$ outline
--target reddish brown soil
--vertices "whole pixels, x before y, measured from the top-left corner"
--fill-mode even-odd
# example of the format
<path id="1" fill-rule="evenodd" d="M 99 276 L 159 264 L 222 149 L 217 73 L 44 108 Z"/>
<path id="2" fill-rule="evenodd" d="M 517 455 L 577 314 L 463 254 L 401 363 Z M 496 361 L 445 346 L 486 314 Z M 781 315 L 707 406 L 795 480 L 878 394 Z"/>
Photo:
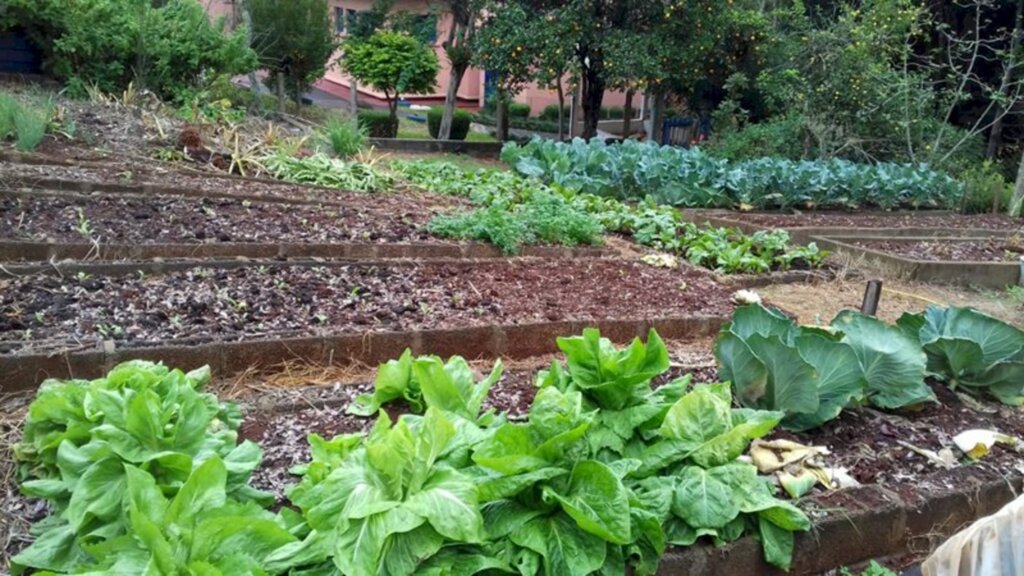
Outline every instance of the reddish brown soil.
<path id="1" fill-rule="evenodd" d="M 42 242 L 83 242 L 148 244 L 163 243 L 272 242 L 318 243 L 356 242 L 402 242 L 431 240 L 431 236 L 422 229 L 436 212 L 411 197 L 355 195 L 346 206 L 299 206 L 221 198 L 196 199 L 162 195 L 147 197 L 142 196 L 28 195 L 0 195 L 0 238 Z M 82 228 L 83 224 L 89 228 L 88 235 Z"/>
<path id="2" fill-rule="evenodd" d="M 915 260 L 969 262 L 1012 262 L 1018 260 L 1024 253 L 1024 247 L 1018 242 L 1007 239 L 986 239 L 984 240 L 960 241 L 926 240 L 913 242 L 901 241 L 861 240 L 848 242 L 854 245 L 884 252 Z"/>
<path id="3" fill-rule="evenodd" d="M 868 212 L 833 212 L 823 211 L 796 214 L 776 213 L 754 213 L 732 212 L 722 215 L 714 215 L 733 220 L 770 228 L 828 227 L 843 228 L 931 228 L 939 230 L 952 229 L 1018 230 L 1024 227 L 1024 221 L 1011 218 L 1005 215 L 979 214 L 975 215 L 939 214 L 924 212 L 911 213 L 905 212 L 890 213 Z"/>
<path id="4" fill-rule="evenodd" d="M 728 291 L 714 281 L 710 274 L 687 267 L 672 271 L 623 260 L 575 261 L 518 260 L 468 264 L 427 264 L 387 267 L 359 264 L 331 267 L 250 267 L 230 270 L 195 268 L 161 275 L 75 276 L 30 275 L 0 281 L 0 354 L 96 345 L 100 339 L 138 345 L 173 340 L 179 343 L 382 330 L 404 330 L 568 320 L 621 319 L 696 315 L 726 315 L 732 312 Z"/>

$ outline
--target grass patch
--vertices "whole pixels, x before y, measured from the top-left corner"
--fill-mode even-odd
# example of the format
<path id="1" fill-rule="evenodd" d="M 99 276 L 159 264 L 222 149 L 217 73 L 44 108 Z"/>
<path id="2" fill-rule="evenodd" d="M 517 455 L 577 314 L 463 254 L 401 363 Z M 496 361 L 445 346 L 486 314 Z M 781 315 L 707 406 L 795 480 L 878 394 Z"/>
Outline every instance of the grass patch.
<path id="1" fill-rule="evenodd" d="M 36 104 L 27 103 L 10 94 L 0 92 L 0 140 L 13 139 L 18 150 L 23 151 L 32 151 L 39 145 L 49 129 L 53 113 L 53 104 L 49 100 Z"/>
<path id="2" fill-rule="evenodd" d="M 327 122 L 322 132 L 323 139 L 328 143 L 334 154 L 340 158 L 347 158 L 355 155 L 365 148 L 367 134 L 365 128 L 358 126 L 350 120 L 332 116 Z"/>
<path id="3" fill-rule="evenodd" d="M 400 116 L 399 121 L 398 139 L 407 139 L 430 140 L 434 139 L 430 136 L 426 123 L 415 122 Z M 496 142 L 497 140 L 492 136 L 488 134 L 478 133 L 471 130 L 467 135 L 465 141 L 470 142 Z"/>

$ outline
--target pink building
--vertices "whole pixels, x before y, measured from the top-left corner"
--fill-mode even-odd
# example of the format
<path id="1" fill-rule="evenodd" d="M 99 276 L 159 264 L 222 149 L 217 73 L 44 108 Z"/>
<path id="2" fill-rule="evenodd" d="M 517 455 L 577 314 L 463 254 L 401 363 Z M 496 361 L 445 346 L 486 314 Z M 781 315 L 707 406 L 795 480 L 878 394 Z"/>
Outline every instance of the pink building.
<path id="1" fill-rule="evenodd" d="M 418 14 L 434 23 L 436 33 L 433 38 L 433 46 L 441 65 L 436 91 L 432 94 L 402 97 L 413 103 L 429 105 L 443 103 L 450 76 L 450 66 L 441 44 L 447 36 L 451 20 L 449 16 L 437 13 L 436 4 L 426 0 L 397 0 L 395 10 Z M 481 70 L 470 68 L 465 74 L 457 94 L 459 107 L 475 109 L 484 105 L 486 73 Z M 336 33 L 340 36 L 345 36 L 350 15 L 370 9 L 373 0 L 329 0 Z M 516 101 L 530 105 L 533 115 L 537 115 L 547 106 L 558 102 L 555 90 L 542 89 L 531 83 L 516 97 Z M 336 65 L 330 67 L 324 77 L 316 84 L 317 88 L 343 99 L 348 100 L 351 81 Z M 232 24 L 238 21 L 235 11 L 237 0 L 206 0 L 208 11 L 215 16 L 226 16 Z M 382 94 L 360 84 L 357 89 L 360 101 L 383 107 L 386 102 Z M 624 93 L 608 91 L 604 100 L 604 107 L 622 106 L 625 100 Z M 566 106 L 571 97 L 566 94 Z"/>

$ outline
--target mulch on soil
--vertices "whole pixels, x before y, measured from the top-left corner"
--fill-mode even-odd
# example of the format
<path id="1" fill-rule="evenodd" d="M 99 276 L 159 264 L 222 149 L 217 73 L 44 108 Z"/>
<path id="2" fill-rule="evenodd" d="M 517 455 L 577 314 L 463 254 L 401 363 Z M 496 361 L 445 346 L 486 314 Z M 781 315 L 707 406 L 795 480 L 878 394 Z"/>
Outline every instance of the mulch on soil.
<path id="1" fill-rule="evenodd" d="M 11 184 L 15 179 L 31 186 L 34 181 L 60 179 L 99 185 L 107 184 L 130 185 L 150 184 L 188 190 L 198 193 L 217 194 L 230 194 L 254 198 L 300 200 L 312 203 L 322 202 L 363 205 L 395 197 L 387 193 L 369 193 L 327 189 L 282 182 L 259 181 L 252 179 L 212 177 L 198 172 L 176 169 L 150 162 L 123 161 L 118 164 L 69 166 L 57 165 L 35 165 L 0 161 L 0 189 L 22 188 L 23 184 L 16 186 Z M 467 204 L 459 199 L 434 195 L 422 192 L 415 192 L 423 208 L 449 208 Z M 412 192 L 406 191 L 401 195 L 410 196 Z"/>
<path id="2" fill-rule="evenodd" d="M 918 213 L 838 212 L 806 212 L 798 214 L 754 212 L 756 213 L 731 212 L 717 216 L 732 220 L 770 228 L 828 227 L 843 228 L 933 228 L 938 230 L 949 229 L 974 229 L 1014 231 L 1024 228 L 1024 222 L 1005 215 L 981 214 L 974 215 Z"/>
<path id="3" fill-rule="evenodd" d="M 434 239 L 423 228 L 436 213 L 433 208 L 405 195 L 372 196 L 365 194 L 352 194 L 346 206 L 297 206 L 223 198 L 186 198 L 174 196 L 34 195 L 0 195 L 0 238 L 25 241 L 79 243 L 83 242 L 153 244 L 160 243 L 276 242 L 309 243 L 422 241 Z"/>
<path id="4" fill-rule="evenodd" d="M 932 261 L 979 262 L 1016 262 L 1024 253 L 1024 245 L 1012 239 L 992 239 L 964 241 L 923 240 L 914 242 L 904 241 L 861 240 L 846 241 L 853 245 L 880 251 L 916 260 Z"/>
<path id="5" fill-rule="evenodd" d="M 443 328 L 569 320 L 620 319 L 731 314 L 729 291 L 715 282 L 711 274 L 688 267 L 672 271 L 625 260 L 553 261 L 525 259 L 467 264 L 422 264 L 389 267 L 361 264 L 332 267 L 250 267 L 226 270 L 201 267 L 159 275 L 128 274 L 111 276 L 67 275 L 60 277 L 38 274 L 0 280 L 0 353 L 36 352 L 97 346 L 103 339 L 131 345 L 201 342 L 336 333 Z"/>

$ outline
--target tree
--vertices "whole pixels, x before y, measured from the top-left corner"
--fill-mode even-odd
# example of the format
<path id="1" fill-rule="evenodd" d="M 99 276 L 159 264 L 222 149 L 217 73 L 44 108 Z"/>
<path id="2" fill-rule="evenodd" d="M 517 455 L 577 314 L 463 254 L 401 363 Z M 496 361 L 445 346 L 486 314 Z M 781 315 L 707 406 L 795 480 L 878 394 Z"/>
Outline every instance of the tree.
<path id="1" fill-rule="evenodd" d="M 438 132 L 438 139 L 443 140 L 449 139 L 458 90 L 466 71 L 471 63 L 473 39 L 481 16 L 482 0 L 444 0 L 442 4 L 451 17 L 447 38 L 443 45 L 445 52 L 450 64 L 450 76 L 445 99 L 444 110 Z"/>
<path id="2" fill-rule="evenodd" d="M 406 34 L 388 31 L 378 31 L 366 39 L 353 38 L 345 42 L 345 56 L 341 62 L 343 70 L 360 82 L 384 93 L 389 109 L 392 126 L 397 127 L 397 113 L 398 101 L 401 94 L 425 94 L 435 89 L 439 65 L 436 54 L 428 46 Z"/>
<path id="3" fill-rule="evenodd" d="M 538 54 L 534 42 L 540 32 L 536 15 L 530 12 L 522 2 L 513 0 L 505 2 L 491 2 L 487 11 L 489 15 L 475 36 L 472 61 L 478 67 L 496 75 L 497 105 L 497 136 L 500 141 L 508 140 L 507 104 L 535 75 Z"/>
<path id="4" fill-rule="evenodd" d="M 283 101 L 286 88 L 297 101 L 308 88 L 325 73 L 327 65 L 338 44 L 334 35 L 327 0 L 245 0 L 253 26 L 253 47 L 260 56 L 261 63 L 278 81 L 277 95 Z"/>

